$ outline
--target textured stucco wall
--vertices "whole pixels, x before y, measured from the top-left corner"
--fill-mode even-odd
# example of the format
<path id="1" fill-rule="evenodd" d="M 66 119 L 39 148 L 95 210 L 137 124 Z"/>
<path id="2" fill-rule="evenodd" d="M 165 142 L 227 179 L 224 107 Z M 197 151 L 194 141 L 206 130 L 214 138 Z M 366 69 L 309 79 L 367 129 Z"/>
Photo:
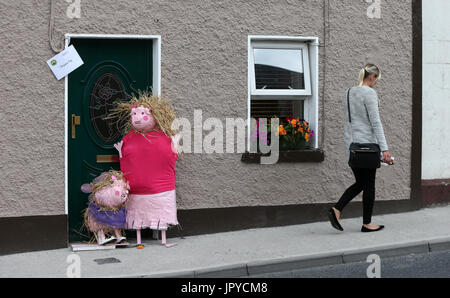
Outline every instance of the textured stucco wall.
<path id="1" fill-rule="evenodd" d="M 193 119 L 194 109 L 203 109 L 203 118 L 247 118 L 247 35 L 319 36 L 320 42 L 320 92 L 325 89 L 324 119 L 322 115 L 322 95 L 320 101 L 319 125 L 325 124 L 325 161 L 321 163 L 258 165 L 240 163 L 241 154 L 184 154 L 177 164 L 177 202 L 180 209 L 244 206 L 319 203 L 336 201 L 353 179 L 352 174 L 346 163 L 343 141 L 343 94 L 346 88 L 355 83 L 359 69 L 367 62 L 372 61 L 379 65 L 383 72 L 383 77 L 377 88 L 381 101 L 380 111 L 390 149 L 397 162 L 397 166 L 379 169 L 377 184 L 377 200 L 410 199 L 410 166 L 412 106 L 411 75 L 412 56 L 411 18 L 411 1 L 382 1 L 381 19 L 370 19 L 365 15 L 369 4 L 364 1 L 342 0 L 320 1 L 316 0 L 226 1 L 107 1 L 98 1 L 81 1 L 81 19 L 68 19 L 65 13 L 68 3 L 58 0 L 55 15 L 55 42 L 63 41 L 63 33 L 153 34 L 162 36 L 162 94 L 171 98 L 180 117 Z M 44 61 L 54 55 L 49 46 L 48 37 L 49 1 L 7 1 L 1 0 L 0 37 L 2 43 L 0 82 L 0 216 L 51 215 L 64 213 L 64 82 L 55 80 Z M 323 2 L 329 2 L 329 30 L 325 60 L 323 56 L 324 19 L 323 15 Z M 326 64 L 326 75 L 322 73 Z"/>

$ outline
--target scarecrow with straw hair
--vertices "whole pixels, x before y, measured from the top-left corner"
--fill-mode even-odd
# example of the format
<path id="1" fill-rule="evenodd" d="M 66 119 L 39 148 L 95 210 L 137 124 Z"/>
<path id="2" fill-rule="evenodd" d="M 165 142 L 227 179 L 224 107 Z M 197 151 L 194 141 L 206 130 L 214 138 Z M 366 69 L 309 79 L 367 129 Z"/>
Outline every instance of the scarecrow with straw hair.
<path id="1" fill-rule="evenodd" d="M 85 193 L 90 193 L 89 198 L 89 205 L 85 212 L 84 219 L 84 224 L 87 228 L 89 232 L 93 232 L 99 245 L 103 245 L 115 240 L 117 244 L 127 240 L 122 235 L 120 230 L 125 228 L 126 222 L 126 210 L 124 206 L 128 196 L 129 185 L 120 171 L 111 170 L 108 172 L 104 172 L 90 183 L 81 185 L 81 190 Z M 113 231 L 115 236 L 106 238 L 106 234 L 112 234 Z"/>
<path id="2" fill-rule="evenodd" d="M 175 166 L 177 159 L 177 155 L 179 135 L 171 128 L 176 116 L 167 99 L 163 99 L 140 90 L 138 96 L 133 96 L 129 102 L 120 102 L 113 112 L 113 117 L 117 117 L 124 130 L 124 136 L 122 140 L 114 145 L 119 153 L 121 170 L 130 186 L 130 193 L 126 204 L 127 214 L 126 219 L 127 229 L 136 229 L 138 249 L 144 248 L 141 241 L 141 229 L 148 228 L 161 231 L 162 243 L 167 247 L 174 246 L 166 244 L 166 230 L 170 227 L 179 224 L 177 218 L 175 183 L 176 179 L 175 172 Z"/>

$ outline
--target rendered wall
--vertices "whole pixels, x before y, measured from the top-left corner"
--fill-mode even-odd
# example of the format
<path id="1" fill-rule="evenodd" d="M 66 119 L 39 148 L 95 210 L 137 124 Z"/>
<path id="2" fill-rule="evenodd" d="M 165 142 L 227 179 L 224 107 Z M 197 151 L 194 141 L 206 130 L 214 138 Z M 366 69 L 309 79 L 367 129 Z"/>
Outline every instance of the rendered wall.
<path id="1" fill-rule="evenodd" d="M 240 161 L 242 154 L 184 154 L 177 164 L 177 201 L 179 209 L 210 208 L 245 206 L 323 203 L 336 201 L 354 179 L 347 165 L 343 140 L 344 90 L 356 82 L 358 71 L 367 61 L 379 64 L 384 76 L 376 88 L 380 98 L 380 111 L 388 144 L 397 163 L 395 167 L 381 168 L 377 175 L 377 200 L 404 200 L 410 198 L 410 178 L 412 86 L 411 82 L 412 46 L 411 1 L 382 1 L 381 18 L 369 19 L 366 13 L 369 4 L 364 1 L 345 0 L 227 1 L 148 1 L 103 1 L 81 1 L 81 19 L 70 19 L 66 17 L 67 1 L 57 1 L 55 13 L 55 43 L 62 42 L 64 33 L 147 34 L 162 36 L 162 94 L 172 98 L 179 117 L 193 119 L 194 109 L 203 109 L 203 118 L 247 118 L 247 35 L 318 36 L 320 41 L 319 90 L 324 92 L 324 105 L 319 95 L 319 125 L 325 125 L 324 162 L 265 165 L 245 164 Z M 55 55 L 49 47 L 48 32 L 50 1 L 11 1 L 1 0 L 0 39 L 2 44 L 0 82 L 0 217 L 35 215 L 55 215 L 64 213 L 64 82 L 55 79 L 44 61 Z M 329 29 L 324 58 L 324 5 L 329 2 Z"/>
<path id="2" fill-rule="evenodd" d="M 450 129 L 450 79 L 450 21 L 448 17 L 448 12 L 450 9 L 450 2 L 443 0 L 429 0 L 423 2 L 423 97 L 423 102 L 422 107 L 423 111 L 422 174 L 422 179 L 443 179 L 450 178 Z"/>

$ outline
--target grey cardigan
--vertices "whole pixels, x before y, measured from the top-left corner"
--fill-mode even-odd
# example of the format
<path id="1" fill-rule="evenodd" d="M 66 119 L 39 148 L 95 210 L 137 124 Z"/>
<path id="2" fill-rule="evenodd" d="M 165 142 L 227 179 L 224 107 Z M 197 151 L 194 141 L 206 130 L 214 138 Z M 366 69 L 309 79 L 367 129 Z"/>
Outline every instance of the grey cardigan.
<path id="1" fill-rule="evenodd" d="M 381 151 L 386 151 L 388 148 L 379 114 L 379 100 L 376 92 L 373 88 L 366 86 L 351 87 L 349 99 L 350 103 L 350 109 L 352 121 L 353 142 L 358 143 L 375 143 L 379 144 Z M 345 145 L 348 161 L 349 155 L 349 148 L 352 141 L 351 138 L 350 124 L 349 120 L 347 102 L 347 94 L 350 89 L 345 92 L 344 102 L 345 112 L 345 118 L 344 135 Z"/>

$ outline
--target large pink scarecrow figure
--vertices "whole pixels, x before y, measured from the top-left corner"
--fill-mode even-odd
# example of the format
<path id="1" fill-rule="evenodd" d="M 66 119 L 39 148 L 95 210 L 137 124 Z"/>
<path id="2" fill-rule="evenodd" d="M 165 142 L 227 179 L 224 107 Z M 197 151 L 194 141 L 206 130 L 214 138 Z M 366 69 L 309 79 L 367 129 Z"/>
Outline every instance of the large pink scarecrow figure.
<path id="1" fill-rule="evenodd" d="M 126 203 L 127 214 L 126 218 L 127 228 L 136 230 L 138 248 L 143 248 L 141 241 L 141 229 L 148 228 L 155 230 L 161 230 L 162 244 L 168 247 L 173 246 L 166 244 L 166 231 L 170 226 L 178 225 L 176 205 L 175 177 L 175 166 L 177 159 L 177 143 L 179 138 L 171 128 L 172 123 L 175 118 L 175 113 L 165 100 L 141 92 L 138 98 L 133 97 L 129 103 L 120 103 L 118 109 L 123 116 L 125 110 L 131 119 L 128 123 L 127 133 L 119 143 L 114 146 L 119 152 L 121 170 L 130 186 L 129 198 Z"/>

